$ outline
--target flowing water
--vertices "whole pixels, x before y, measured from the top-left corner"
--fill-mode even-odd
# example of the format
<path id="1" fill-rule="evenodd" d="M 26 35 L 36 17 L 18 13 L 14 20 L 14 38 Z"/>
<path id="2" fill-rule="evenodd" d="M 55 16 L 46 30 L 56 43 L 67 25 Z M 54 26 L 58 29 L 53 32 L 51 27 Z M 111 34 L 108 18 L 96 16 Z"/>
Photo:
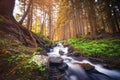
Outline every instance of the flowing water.
<path id="1" fill-rule="evenodd" d="M 66 71 L 66 75 L 65 75 L 67 80 L 120 80 L 120 71 L 119 71 L 112 69 L 107 69 L 102 66 L 103 65 L 98 64 L 94 64 L 87 60 L 78 61 L 74 59 L 71 57 L 69 57 L 67 56 L 68 52 L 68 47 L 65 47 L 61 44 L 63 43 L 58 43 L 57 46 L 52 49 L 51 48 L 49 53 L 47 53 L 49 57 L 59 57 L 63 58 L 65 63 L 68 65 L 68 69 Z M 95 67 L 95 69 L 93 70 L 87 71 L 80 66 L 79 63 L 87 63 Z M 60 56 L 59 51 L 63 51 L 64 53 L 62 56 L 61 54 Z M 78 63 L 79 64 L 74 64 L 74 63 Z"/>

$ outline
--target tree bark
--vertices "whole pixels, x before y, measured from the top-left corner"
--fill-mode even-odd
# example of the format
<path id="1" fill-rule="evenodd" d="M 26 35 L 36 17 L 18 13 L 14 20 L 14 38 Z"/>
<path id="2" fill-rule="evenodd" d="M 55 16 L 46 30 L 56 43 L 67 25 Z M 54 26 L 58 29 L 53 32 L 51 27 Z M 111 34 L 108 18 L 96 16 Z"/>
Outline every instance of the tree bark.
<path id="1" fill-rule="evenodd" d="M 8 18 L 13 17 L 13 11 L 15 3 L 15 0 L 0 0 L 0 15 L 2 15 L 7 18 L 10 17 Z"/>
<path id="2" fill-rule="evenodd" d="M 96 14 L 94 4 L 94 0 L 86 0 L 86 4 L 85 5 L 87 8 L 88 17 L 90 25 L 90 36 L 92 40 L 96 35 L 97 33 L 97 28 L 98 26 L 96 20 Z"/>

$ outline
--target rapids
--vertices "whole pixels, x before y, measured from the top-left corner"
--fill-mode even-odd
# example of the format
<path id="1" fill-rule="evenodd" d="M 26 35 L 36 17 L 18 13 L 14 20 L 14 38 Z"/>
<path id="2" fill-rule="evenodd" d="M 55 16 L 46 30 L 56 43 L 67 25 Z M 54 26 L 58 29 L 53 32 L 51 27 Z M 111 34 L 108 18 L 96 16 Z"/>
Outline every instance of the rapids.
<path id="1" fill-rule="evenodd" d="M 67 68 L 65 76 L 67 80 L 120 80 L 120 71 L 118 71 L 114 69 L 108 69 L 104 68 L 101 64 L 93 64 L 93 63 L 89 61 L 84 59 L 85 60 L 80 61 L 76 60 L 71 57 L 69 57 L 67 56 L 68 52 L 68 47 L 65 47 L 61 44 L 63 43 L 57 43 L 57 46 L 56 47 L 52 47 L 54 48 L 49 50 L 51 51 L 47 53 L 49 57 L 62 57 L 60 58 L 64 59 L 64 64 L 65 62 L 68 66 L 68 70 Z M 88 63 L 93 66 L 96 68 L 93 70 L 87 71 L 82 67 L 79 65 L 79 63 Z M 62 56 L 61 54 L 60 56 L 59 51 L 63 51 L 64 53 Z M 78 63 L 78 64 L 74 64 L 74 63 Z"/>

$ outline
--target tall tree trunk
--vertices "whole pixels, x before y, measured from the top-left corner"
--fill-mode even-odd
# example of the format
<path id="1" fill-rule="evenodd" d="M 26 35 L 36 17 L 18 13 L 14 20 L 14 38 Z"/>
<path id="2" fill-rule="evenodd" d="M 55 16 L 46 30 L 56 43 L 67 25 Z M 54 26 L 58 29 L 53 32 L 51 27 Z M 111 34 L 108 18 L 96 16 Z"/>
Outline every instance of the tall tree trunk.
<path id="1" fill-rule="evenodd" d="M 119 24 L 117 14 L 115 10 L 116 9 L 113 9 L 114 15 L 114 19 L 116 26 L 118 32 L 120 32 L 120 29 L 119 26 L 120 28 Z"/>
<path id="2" fill-rule="evenodd" d="M 32 24 L 33 12 L 33 5 L 31 5 L 28 15 L 27 24 L 27 29 L 31 31 L 32 29 Z"/>
<path id="3" fill-rule="evenodd" d="M 52 39 L 52 9 L 50 5 L 49 10 L 49 14 L 48 12 L 49 18 L 49 38 Z"/>
<path id="4" fill-rule="evenodd" d="M 47 14 L 46 16 L 46 12 L 44 12 L 43 15 L 43 20 L 40 27 L 40 34 L 43 34 L 44 30 L 44 29 L 46 18 Z"/>
<path id="5" fill-rule="evenodd" d="M 28 6 L 22 17 L 19 22 L 21 24 L 23 24 L 24 21 L 28 13 L 29 13 L 32 2 L 32 0 L 29 0 Z"/>
<path id="6" fill-rule="evenodd" d="M 98 28 L 96 20 L 96 15 L 94 3 L 95 3 L 94 0 L 86 0 L 86 4 L 88 16 L 89 21 L 90 25 L 90 32 L 91 38 L 92 40 L 95 35 L 96 37 L 97 31 L 97 26 Z"/>
<path id="7" fill-rule="evenodd" d="M 114 21 L 112 14 L 113 14 L 112 11 L 112 4 L 111 0 L 107 0 L 106 5 L 107 6 L 106 11 L 107 15 L 107 19 L 110 25 L 109 24 L 110 27 L 109 28 L 113 34 L 116 32 L 116 29 Z M 111 5 L 111 6 L 110 7 L 110 5 Z"/>
<path id="8" fill-rule="evenodd" d="M 15 3 L 15 0 L 0 0 L 0 15 L 4 16 L 4 17 L 8 18 L 12 17 L 13 19 L 13 11 Z"/>

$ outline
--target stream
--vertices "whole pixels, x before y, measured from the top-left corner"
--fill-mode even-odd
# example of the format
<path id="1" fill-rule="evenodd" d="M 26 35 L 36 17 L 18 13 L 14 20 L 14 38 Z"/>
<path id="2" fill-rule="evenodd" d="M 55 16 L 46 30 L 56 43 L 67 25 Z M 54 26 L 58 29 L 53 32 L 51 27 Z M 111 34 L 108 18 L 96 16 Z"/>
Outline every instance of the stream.
<path id="1" fill-rule="evenodd" d="M 71 57 L 67 56 L 68 52 L 68 47 L 64 47 L 62 43 L 57 43 L 57 46 L 49 50 L 51 51 L 47 53 L 49 57 L 61 57 L 68 66 L 68 68 L 65 72 L 65 76 L 66 80 L 120 80 L 120 71 L 113 69 L 108 69 L 102 66 L 104 65 L 100 64 L 94 64 L 88 60 L 87 59 L 83 59 L 82 61 L 77 60 Z M 91 65 L 95 67 L 94 68 L 93 70 L 86 71 L 88 70 L 86 70 L 80 65 L 78 65 L 82 63 L 86 63 Z M 59 51 L 63 51 L 64 53 L 63 55 L 59 54 Z"/>

